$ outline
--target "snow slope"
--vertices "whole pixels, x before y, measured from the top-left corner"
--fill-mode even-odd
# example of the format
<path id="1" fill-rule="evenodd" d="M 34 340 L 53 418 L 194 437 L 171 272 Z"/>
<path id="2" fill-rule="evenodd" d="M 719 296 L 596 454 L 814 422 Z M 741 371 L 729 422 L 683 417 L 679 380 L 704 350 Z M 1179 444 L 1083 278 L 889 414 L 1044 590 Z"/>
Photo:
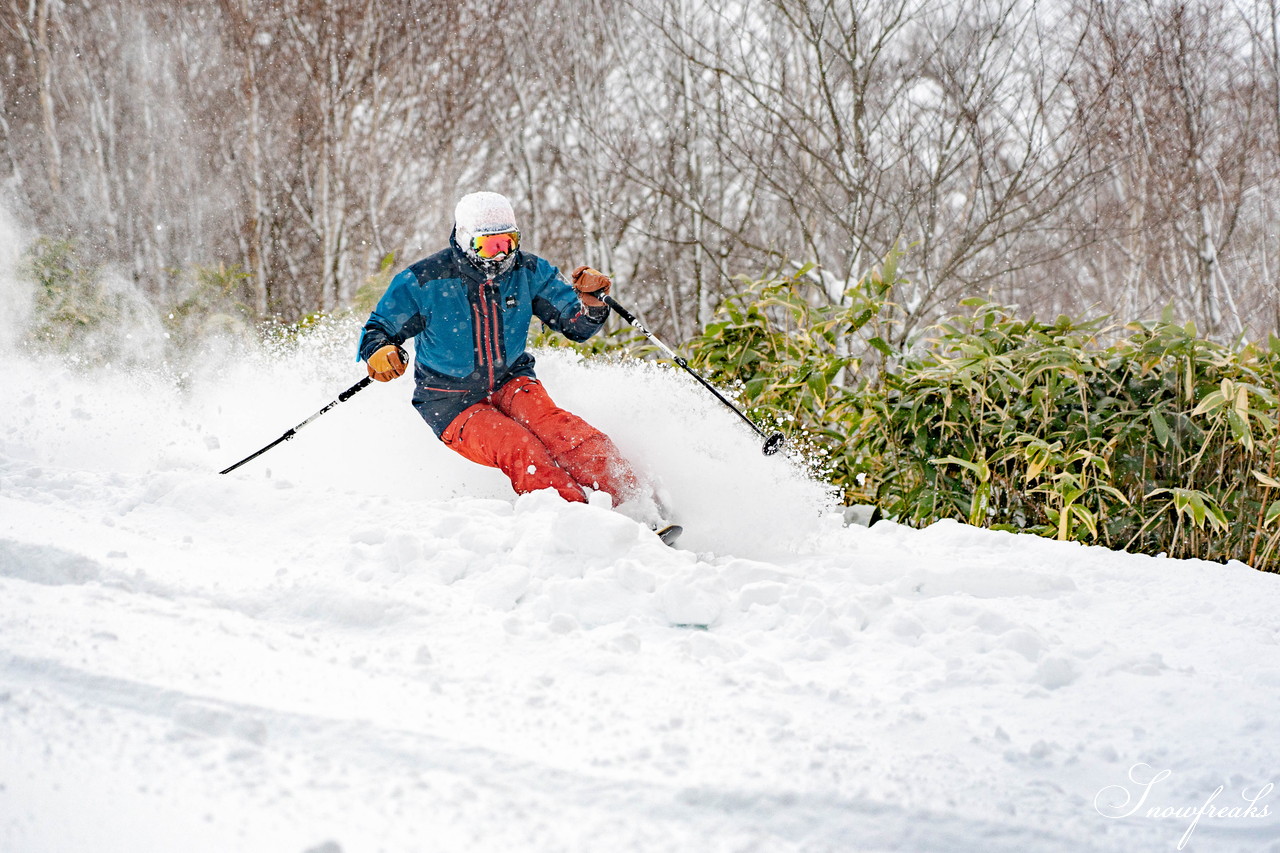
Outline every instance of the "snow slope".
<path id="1" fill-rule="evenodd" d="M 950 525 L 844 528 L 819 487 L 786 459 L 761 456 L 756 440 L 684 376 L 652 367 L 585 363 L 561 351 L 541 355 L 541 374 L 555 398 L 612 433 L 627 453 L 661 478 L 689 530 L 677 551 L 607 508 L 564 504 L 548 493 L 515 498 L 502 478 L 443 451 L 408 405 L 408 381 L 371 387 L 259 460 L 226 477 L 213 473 L 283 433 L 360 377 L 348 333 L 268 354 L 207 349 L 177 373 L 81 366 L 56 358 L 0 353 L 0 851 L 17 851 L 835 851 L 1124 851 L 1177 849 L 1205 801 L 1237 812 L 1197 819 L 1185 850 L 1280 851 L 1280 800 L 1266 786 L 1280 779 L 1280 579 L 1242 566 L 1150 558 Z"/>

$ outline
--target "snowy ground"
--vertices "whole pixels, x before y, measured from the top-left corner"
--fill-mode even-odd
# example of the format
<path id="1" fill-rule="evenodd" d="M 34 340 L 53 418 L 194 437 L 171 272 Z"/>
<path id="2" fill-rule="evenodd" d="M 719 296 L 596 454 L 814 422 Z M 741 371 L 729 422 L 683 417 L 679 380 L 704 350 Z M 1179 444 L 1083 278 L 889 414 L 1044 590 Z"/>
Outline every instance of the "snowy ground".
<path id="1" fill-rule="evenodd" d="M 502 478 L 443 451 L 407 404 L 408 380 L 371 388 L 232 476 L 213 473 L 281 434 L 360 376 L 346 339 L 269 360 L 254 354 L 208 352 L 182 377 L 79 367 L 56 359 L 0 354 L 0 851 L 16 851 L 820 851 L 1280 851 L 1280 631 L 1280 578 L 1243 567 L 1129 555 L 941 523 L 921 532 L 894 525 L 843 528 L 821 491 L 784 458 L 763 458 L 754 439 L 691 382 L 671 371 L 582 363 L 563 353 L 544 354 L 541 373 L 555 398 L 612 433 L 625 451 L 661 477 L 689 530 L 676 551 L 617 513 L 537 494 L 516 499 Z"/>

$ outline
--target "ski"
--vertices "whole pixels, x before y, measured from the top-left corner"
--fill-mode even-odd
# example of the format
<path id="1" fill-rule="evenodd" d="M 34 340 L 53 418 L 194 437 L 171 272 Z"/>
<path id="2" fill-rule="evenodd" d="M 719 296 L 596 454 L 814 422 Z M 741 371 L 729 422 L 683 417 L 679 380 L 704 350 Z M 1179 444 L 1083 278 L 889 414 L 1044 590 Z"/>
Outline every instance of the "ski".
<path id="1" fill-rule="evenodd" d="M 675 524 L 670 524 L 662 528 L 655 530 L 656 535 L 668 546 L 674 547 L 675 543 L 683 532 L 683 527 Z"/>

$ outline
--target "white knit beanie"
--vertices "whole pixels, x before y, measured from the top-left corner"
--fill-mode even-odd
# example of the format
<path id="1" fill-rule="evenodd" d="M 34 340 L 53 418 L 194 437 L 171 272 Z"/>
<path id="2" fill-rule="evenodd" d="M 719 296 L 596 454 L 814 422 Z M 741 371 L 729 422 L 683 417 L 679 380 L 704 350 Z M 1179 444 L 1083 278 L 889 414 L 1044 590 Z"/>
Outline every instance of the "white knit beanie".
<path id="1" fill-rule="evenodd" d="M 495 192 L 478 192 L 462 196 L 455 209 L 455 223 L 459 236 L 459 242 L 468 246 L 471 238 L 477 235 L 499 233 L 518 230 L 512 206 L 510 202 L 505 196 Z"/>

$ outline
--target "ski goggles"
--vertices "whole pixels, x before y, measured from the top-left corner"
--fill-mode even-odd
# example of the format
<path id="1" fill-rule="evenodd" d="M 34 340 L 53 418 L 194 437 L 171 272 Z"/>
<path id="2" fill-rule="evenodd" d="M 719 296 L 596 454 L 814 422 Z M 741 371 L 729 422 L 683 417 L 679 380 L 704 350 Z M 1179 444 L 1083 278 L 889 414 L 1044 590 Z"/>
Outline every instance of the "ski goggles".
<path id="1" fill-rule="evenodd" d="M 514 230 L 509 232 L 475 235 L 472 239 L 472 249 L 476 256 L 485 259 L 492 259 L 501 258 L 515 251 L 519 244 L 519 232 Z"/>

